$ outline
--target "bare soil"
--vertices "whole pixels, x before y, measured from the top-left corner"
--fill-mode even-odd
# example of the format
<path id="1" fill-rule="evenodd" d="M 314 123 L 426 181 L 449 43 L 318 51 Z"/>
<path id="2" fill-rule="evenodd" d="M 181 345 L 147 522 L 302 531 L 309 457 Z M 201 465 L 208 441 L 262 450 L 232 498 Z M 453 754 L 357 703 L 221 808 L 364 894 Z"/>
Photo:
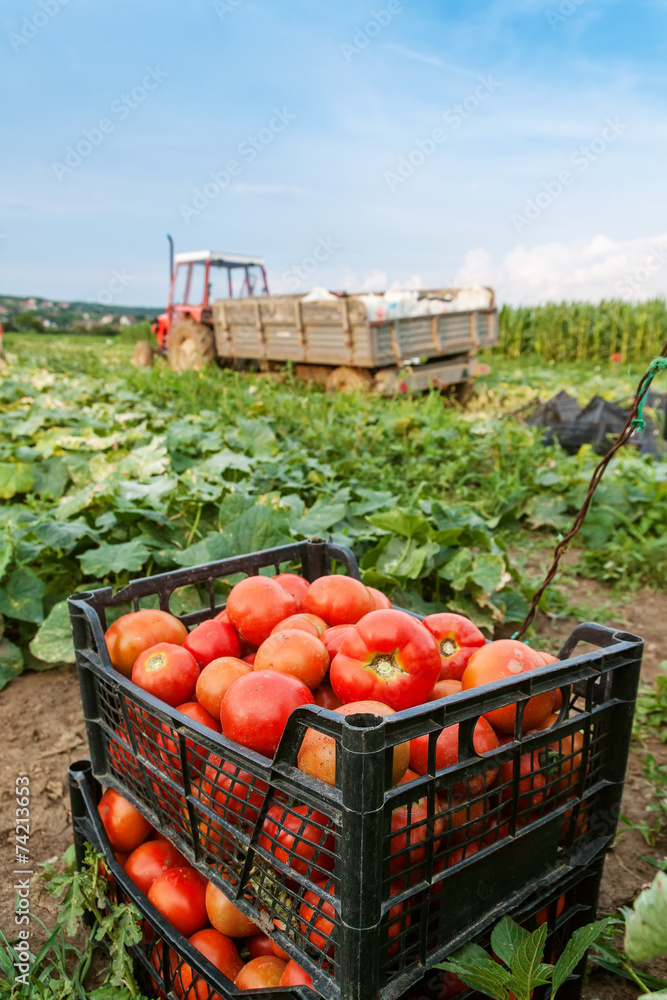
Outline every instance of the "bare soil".
<path id="1" fill-rule="evenodd" d="M 30 778 L 30 836 L 29 853 L 33 871 L 30 906 L 32 914 L 52 924 L 57 906 L 43 889 L 38 874 L 44 861 L 59 858 L 72 841 L 66 770 L 70 762 L 86 757 L 87 747 L 75 667 L 62 667 L 43 673 L 29 672 L 16 679 L 0 695 L 0 731 L 4 748 L 0 762 L 0 864 L 4 888 L 0 895 L 0 927 L 10 938 L 15 937 L 13 885 L 16 877 L 15 814 L 15 784 L 17 776 L 26 775 Z M 641 636 L 646 640 L 643 675 L 648 681 L 656 677 L 660 662 L 667 659 L 667 595 L 640 591 L 616 610 L 610 592 L 603 586 L 574 577 L 564 583 L 571 600 L 585 607 L 593 620 L 595 608 L 604 609 L 606 623 Z M 641 888 L 650 882 L 656 871 L 640 856 L 665 857 L 667 841 L 649 848 L 638 831 L 620 832 L 614 848 L 607 857 L 600 901 L 601 911 L 612 911 L 623 905 L 630 905 Z M 636 747 L 631 754 L 622 809 L 633 824 L 646 819 L 650 793 L 642 774 L 641 760 L 648 750 Z M 596 970 L 584 990 L 585 1000 L 622 1000 L 637 997 L 638 987 Z M 577 622 L 561 618 L 554 621 L 541 614 L 537 624 L 543 647 L 556 651 Z M 658 744 L 649 748 L 659 762 L 667 762 L 667 746 Z M 667 978 L 667 961 L 661 960 L 649 966 L 652 973 Z"/>

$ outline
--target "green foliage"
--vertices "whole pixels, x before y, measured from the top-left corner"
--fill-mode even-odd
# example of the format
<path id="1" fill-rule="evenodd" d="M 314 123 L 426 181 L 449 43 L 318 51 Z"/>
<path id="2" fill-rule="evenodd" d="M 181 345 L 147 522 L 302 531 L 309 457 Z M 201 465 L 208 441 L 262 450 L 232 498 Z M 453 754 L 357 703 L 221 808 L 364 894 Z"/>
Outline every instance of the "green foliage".
<path id="1" fill-rule="evenodd" d="M 548 303 L 539 307 L 503 307 L 500 314 L 499 333 L 499 347 L 507 357 L 515 359 L 527 354 L 536 354 L 546 361 L 561 361 L 608 360 L 615 352 L 621 355 L 623 362 L 639 360 L 659 353 L 667 337 L 667 306 L 664 300 L 657 299 L 638 304 L 633 304 L 617 300 L 602 301 L 599 305 L 579 302 Z"/>
<path id="2" fill-rule="evenodd" d="M 604 933 L 608 922 L 604 920 L 576 929 L 555 965 L 543 962 L 544 952 L 548 928 L 546 922 L 532 933 L 505 916 L 493 930 L 491 938 L 491 948 L 500 961 L 496 961 L 483 948 L 475 944 L 466 945 L 450 959 L 436 967 L 457 975 L 467 985 L 496 1000 L 508 1000 L 512 994 L 519 1000 L 530 1000 L 531 994 L 536 987 L 551 983 L 551 999 L 555 1000 L 559 989 L 577 966 L 591 945 Z"/>
<path id="3" fill-rule="evenodd" d="M 607 928 L 594 944 L 589 955 L 589 959 L 592 964 L 614 974 L 625 978 L 640 987 L 642 997 L 664 997 L 667 993 L 667 981 L 659 979 L 647 972 L 634 967 L 627 954 L 617 947 L 625 930 L 625 921 L 623 917 L 611 916 L 607 918 Z"/>
<path id="4" fill-rule="evenodd" d="M 625 950 L 632 961 L 647 961 L 667 952 L 667 874 L 659 871 L 651 886 L 641 892 L 634 902 L 632 910 L 626 917 L 625 940 Z"/>
<path id="5" fill-rule="evenodd" d="M 666 672 L 657 676 L 653 685 L 644 685 L 637 699 L 635 710 L 633 737 L 643 742 L 650 738 L 658 738 L 662 743 L 667 742 L 667 660 L 659 665 Z"/>

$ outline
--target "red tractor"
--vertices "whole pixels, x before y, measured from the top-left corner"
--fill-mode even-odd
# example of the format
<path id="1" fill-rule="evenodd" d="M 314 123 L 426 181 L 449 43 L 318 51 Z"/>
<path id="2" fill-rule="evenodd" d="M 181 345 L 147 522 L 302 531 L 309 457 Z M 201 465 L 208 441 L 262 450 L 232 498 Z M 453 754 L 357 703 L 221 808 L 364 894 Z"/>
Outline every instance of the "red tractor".
<path id="1" fill-rule="evenodd" d="M 170 285 L 166 312 L 160 314 L 151 328 L 156 335 L 159 352 L 167 355 L 170 367 L 177 373 L 202 367 L 216 357 L 212 303 L 217 299 L 251 298 L 257 295 L 265 296 L 269 294 L 263 258 L 220 253 L 208 250 L 178 253 L 174 256 L 172 244 Z"/>

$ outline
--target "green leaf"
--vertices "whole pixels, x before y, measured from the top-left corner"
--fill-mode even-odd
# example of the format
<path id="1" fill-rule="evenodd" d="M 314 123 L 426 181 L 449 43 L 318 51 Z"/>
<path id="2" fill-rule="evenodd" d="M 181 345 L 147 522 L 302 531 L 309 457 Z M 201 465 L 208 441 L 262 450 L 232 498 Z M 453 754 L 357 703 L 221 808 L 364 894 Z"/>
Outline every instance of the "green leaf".
<path id="1" fill-rule="evenodd" d="M 7 463 L 0 463 L 0 499 L 10 499 L 17 494 L 26 493 L 32 489 L 35 480 L 32 466 L 28 464 L 19 462 L 11 464 Z"/>
<path id="2" fill-rule="evenodd" d="M 246 451 L 255 456 L 264 456 L 273 455 L 278 452 L 278 443 L 269 421 L 264 418 L 255 419 L 241 419 L 235 429 L 228 434 L 229 443 L 237 447 L 242 451 Z"/>
<path id="3" fill-rule="evenodd" d="M 271 547 L 287 544 L 292 540 L 288 532 L 287 518 L 284 512 L 273 510 L 263 505 L 256 505 L 245 512 L 225 529 L 224 534 L 229 543 L 231 555 L 244 554 Z"/>
<path id="4" fill-rule="evenodd" d="M 494 953 L 509 967 L 513 955 L 517 947 L 529 937 L 530 933 L 519 925 L 509 917 L 503 917 L 499 923 L 494 927 L 491 938 L 491 943 Z"/>
<path id="5" fill-rule="evenodd" d="M 13 553 L 13 546 L 12 535 L 9 527 L 5 527 L 4 531 L 0 533 L 0 581 L 3 577 L 5 572 L 11 561 Z"/>
<path id="6" fill-rule="evenodd" d="M 519 943 L 513 953 L 510 964 L 511 976 L 508 987 L 515 995 L 518 1000 L 530 1000 L 530 995 L 533 988 L 548 982 L 552 971 L 552 967 L 541 964 L 548 928 L 546 922 Z"/>
<path id="7" fill-rule="evenodd" d="M 632 961 L 645 961 L 667 952 L 667 874 L 659 871 L 651 886 L 641 892 L 635 901 L 632 910 L 626 918 L 625 950 Z"/>
<path id="8" fill-rule="evenodd" d="M 33 527 L 32 532 L 47 548 L 68 554 L 74 549 L 81 539 L 87 537 L 97 540 L 98 536 L 89 526 L 85 520 L 80 519 L 75 521 L 46 521 Z"/>
<path id="9" fill-rule="evenodd" d="M 301 515 L 290 517 L 289 524 L 291 532 L 296 535 L 307 538 L 320 537 L 326 534 L 330 528 L 345 518 L 347 506 L 343 501 L 337 503 L 322 499 L 318 499 L 309 510 Z"/>
<path id="10" fill-rule="evenodd" d="M 59 499 L 63 495 L 70 477 L 69 472 L 66 465 L 60 457 L 56 456 L 34 464 L 34 492 L 43 499 Z"/>
<path id="11" fill-rule="evenodd" d="M 435 968 L 450 972 L 456 975 L 469 986 L 482 992 L 496 1000 L 507 1000 L 508 995 L 506 985 L 510 980 L 510 973 L 496 962 L 478 945 L 472 944 L 466 946 L 455 953 L 451 960 L 438 964 Z"/>
<path id="12" fill-rule="evenodd" d="M 556 497 L 545 495 L 537 495 L 530 499 L 526 507 L 526 513 L 532 528 L 539 528 L 545 526 L 550 526 L 561 529 L 569 525 L 570 519 L 565 514 L 567 503 L 562 497 Z"/>
<path id="13" fill-rule="evenodd" d="M 0 638 L 0 690 L 4 689 L 12 680 L 23 672 L 24 666 L 23 659 L 20 648 L 6 638 Z"/>
<path id="14" fill-rule="evenodd" d="M 199 541 L 183 551 L 176 551 L 172 553 L 173 561 L 176 565 L 183 567 L 193 566 L 219 560 L 231 555 L 229 541 L 221 532 L 212 532 Z"/>
<path id="15" fill-rule="evenodd" d="M 420 532 L 430 532 L 428 521 L 422 514 L 416 514 L 398 509 L 369 515 L 366 520 L 375 527 L 393 534 L 397 534 L 410 539 Z"/>
<path id="16" fill-rule="evenodd" d="M 422 576 L 425 564 L 429 558 L 439 551 L 438 543 L 430 542 L 422 545 L 414 538 L 407 539 L 392 537 L 377 559 L 377 572 L 403 580 L 411 579 L 415 580 Z"/>
<path id="17" fill-rule="evenodd" d="M 232 470 L 247 473 L 251 472 L 255 464 L 253 459 L 241 453 L 235 452 L 228 449 L 224 449 L 216 454 L 212 455 L 197 467 L 197 472 L 210 479 L 219 479 L 228 470 Z"/>
<path id="18" fill-rule="evenodd" d="M 62 601 L 53 606 L 47 617 L 38 630 L 29 647 L 32 654 L 38 659 L 50 664 L 69 663 L 75 663 L 75 658 L 67 601 Z"/>
<path id="19" fill-rule="evenodd" d="M 78 557 L 83 571 L 87 576 L 91 576 L 101 580 L 112 573 L 137 572 L 142 569 L 150 557 L 151 551 L 142 538 L 136 538 L 131 541 L 117 544 L 104 544 L 89 550 Z"/>
<path id="20" fill-rule="evenodd" d="M 609 924 L 609 920 L 604 919 L 575 930 L 555 965 L 552 978 L 552 1000 L 555 998 L 557 991 L 577 966 L 589 948 L 604 932 Z"/>
<path id="21" fill-rule="evenodd" d="M 27 570 L 15 570 L 6 581 L 4 588 L 0 588 L 0 613 L 24 622 L 41 623 L 43 619 L 43 610 L 42 599 L 46 588 L 44 583 L 33 573 Z"/>
<path id="22" fill-rule="evenodd" d="M 454 590 L 464 590 L 473 566 L 473 558 L 469 549 L 465 548 L 461 548 L 453 558 L 440 569 L 439 574 L 442 578 L 450 581 Z"/>
<path id="23" fill-rule="evenodd" d="M 501 555 L 494 555 L 490 553 L 482 553 L 475 556 L 470 576 L 474 583 L 481 587 L 486 594 L 490 594 L 501 587 L 505 579 L 506 574 L 505 561 Z"/>

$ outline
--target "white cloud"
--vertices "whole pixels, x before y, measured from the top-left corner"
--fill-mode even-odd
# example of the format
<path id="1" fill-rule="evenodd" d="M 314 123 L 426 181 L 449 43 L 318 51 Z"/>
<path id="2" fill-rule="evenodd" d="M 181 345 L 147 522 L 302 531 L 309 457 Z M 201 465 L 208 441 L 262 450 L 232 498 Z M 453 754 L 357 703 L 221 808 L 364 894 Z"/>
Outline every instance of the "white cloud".
<path id="1" fill-rule="evenodd" d="M 486 248 L 480 247 L 468 251 L 462 266 L 455 275 L 456 285 L 485 284 L 495 288 L 499 301 L 514 304 L 537 304 L 548 301 L 575 300 L 599 301 L 605 298 L 618 298 L 635 301 L 667 295 L 667 233 L 653 236 L 618 241 L 604 235 L 597 235 L 591 239 L 548 243 L 531 248 L 521 244 L 510 250 L 498 264 Z"/>

